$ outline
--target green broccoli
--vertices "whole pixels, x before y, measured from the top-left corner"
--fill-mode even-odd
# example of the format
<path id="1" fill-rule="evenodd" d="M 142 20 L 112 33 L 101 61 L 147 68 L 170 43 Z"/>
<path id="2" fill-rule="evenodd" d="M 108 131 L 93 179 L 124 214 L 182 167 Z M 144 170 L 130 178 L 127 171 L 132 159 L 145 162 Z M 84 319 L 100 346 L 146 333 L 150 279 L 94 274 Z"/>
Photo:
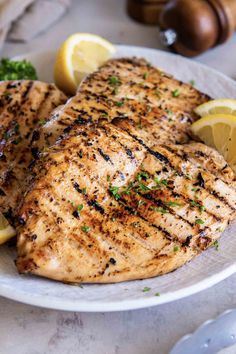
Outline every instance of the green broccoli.
<path id="1" fill-rule="evenodd" d="M 2 58 L 0 61 L 0 80 L 21 80 L 23 79 L 36 80 L 38 79 L 36 70 L 35 69 L 31 63 L 25 60 L 19 61 L 12 60 L 7 58 Z"/>

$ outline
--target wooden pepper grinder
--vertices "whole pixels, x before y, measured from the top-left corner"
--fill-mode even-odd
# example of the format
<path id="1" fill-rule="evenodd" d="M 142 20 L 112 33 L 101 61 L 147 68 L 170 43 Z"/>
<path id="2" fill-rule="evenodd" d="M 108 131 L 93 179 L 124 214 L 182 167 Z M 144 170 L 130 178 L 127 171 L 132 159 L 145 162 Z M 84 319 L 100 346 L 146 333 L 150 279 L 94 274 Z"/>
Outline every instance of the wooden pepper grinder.
<path id="1" fill-rule="evenodd" d="M 160 16 L 160 25 L 161 29 L 160 33 L 162 41 L 166 46 L 169 46 L 182 55 L 192 57 L 200 54 L 211 48 L 227 41 L 232 35 L 236 28 L 236 0 L 171 0 L 164 6 Z"/>

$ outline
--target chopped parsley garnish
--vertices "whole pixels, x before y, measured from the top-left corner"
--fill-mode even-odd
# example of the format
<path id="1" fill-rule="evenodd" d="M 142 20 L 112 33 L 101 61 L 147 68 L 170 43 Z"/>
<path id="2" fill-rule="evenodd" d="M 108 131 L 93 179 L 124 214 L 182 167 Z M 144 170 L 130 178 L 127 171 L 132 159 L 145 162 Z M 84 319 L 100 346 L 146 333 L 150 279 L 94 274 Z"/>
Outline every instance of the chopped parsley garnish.
<path id="1" fill-rule="evenodd" d="M 7 98 L 11 97 L 11 93 L 7 91 L 6 91 L 2 93 L 2 97 L 3 96 Z"/>
<path id="2" fill-rule="evenodd" d="M 11 60 L 7 58 L 4 58 L 0 60 L 0 79 L 1 81 L 8 80 L 23 80 L 21 79 L 37 80 L 37 74 L 35 69 L 31 63 L 25 60 L 19 61 Z"/>
<path id="3" fill-rule="evenodd" d="M 11 142 L 15 145 L 17 145 L 22 141 L 22 137 L 20 136 L 18 137 Z"/>
<path id="4" fill-rule="evenodd" d="M 148 71 L 147 73 L 146 71 L 143 75 L 143 79 L 147 79 L 149 75 Z"/>
<path id="5" fill-rule="evenodd" d="M 140 182 L 137 188 L 137 191 L 143 191 L 143 192 L 151 190 L 150 189 L 150 188 L 144 184 Z"/>
<path id="6" fill-rule="evenodd" d="M 148 287 L 144 287 L 142 291 L 143 292 L 148 292 L 152 289 Z"/>
<path id="7" fill-rule="evenodd" d="M 201 212 L 205 211 L 206 207 L 205 209 L 205 206 L 204 206 L 199 203 L 195 201 L 191 200 L 190 203 L 190 205 L 194 207 L 198 207 L 200 211 Z"/>
<path id="8" fill-rule="evenodd" d="M 175 245 L 173 249 L 175 251 L 173 252 L 178 252 L 180 249 L 181 248 L 177 245 Z"/>
<path id="9" fill-rule="evenodd" d="M 108 83 L 112 86 L 115 86 L 120 85 L 120 81 L 118 77 L 116 76 L 112 76 L 108 79 Z"/>
<path id="10" fill-rule="evenodd" d="M 193 86 L 197 85 L 196 84 L 195 80 L 190 80 L 189 83 Z"/>
<path id="11" fill-rule="evenodd" d="M 161 90 L 157 89 L 155 91 L 155 95 L 159 97 L 160 97 L 161 92 L 159 91 Z"/>
<path id="12" fill-rule="evenodd" d="M 165 179 L 160 180 L 157 176 L 156 178 L 155 176 L 154 181 L 156 184 L 156 185 L 160 186 L 161 184 L 167 186 L 168 185 L 168 181 Z"/>
<path id="13" fill-rule="evenodd" d="M 111 178 L 110 179 L 110 175 L 107 175 L 107 181 L 109 182 Z"/>
<path id="14" fill-rule="evenodd" d="M 172 207 L 180 206 L 182 205 L 178 202 L 173 201 L 169 201 L 165 203 L 167 206 Z"/>
<path id="15" fill-rule="evenodd" d="M 164 179 L 162 180 L 161 181 L 161 185 L 162 183 L 165 187 L 166 186 L 168 185 L 168 181 Z"/>
<path id="16" fill-rule="evenodd" d="M 131 191 L 133 187 L 133 182 L 130 182 L 128 186 L 125 190 L 122 191 L 122 194 L 129 195 L 131 194 Z"/>
<path id="17" fill-rule="evenodd" d="M 90 227 L 85 225 L 84 224 L 81 228 L 82 231 L 86 233 L 88 233 L 90 231 Z"/>
<path id="18" fill-rule="evenodd" d="M 11 132 L 9 131 L 5 131 L 7 132 L 4 132 L 3 136 L 5 140 L 8 140 L 11 136 Z"/>
<path id="19" fill-rule="evenodd" d="M 115 102 L 115 105 L 119 107 L 123 106 L 124 104 L 124 102 L 122 101 L 117 101 L 119 102 Z"/>
<path id="20" fill-rule="evenodd" d="M 85 195 L 86 193 L 86 188 L 82 188 L 82 194 Z"/>
<path id="21" fill-rule="evenodd" d="M 150 210 L 156 211 L 161 213 L 164 214 L 168 213 L 168 210 L 164 209 L 166 208 L 158 207 L 150 207 Z"/>
<path id="22" fill-rule="evenodd" d="M 158 296 L 159 298 L 160 294 L 158 291 L 156 294 L 155 292 L 155 296 Z"/>
<path id="23" fill-rule="evenodd" d="M 195 224 L 199 225 L 204 224 L 204 221 L 201 219 L 196 219 L 195 222 Z"/>
<path id="24" fill-rule="evenodd" d="M 192 200 L 190 202 L 191 207 L 192 206 L 198 206 L 200 205 L 196 202 Z"/>
<path id="25" fill-rule="evenodd" d="M 144 179 L 144 180 L 148 179 L 149 175 L 148 172 L 144 171 L 142 171 L 139 173 L 138 174 L 136 178 L 139 182 Z"/>
<path id="26" fill-rule="evenodd" d="M 179 89 L 176 89 L 172 91 L 172 96 L 175 97 L 179 97 L 180 94 Z"/>
<path id="27" fill-rule="evenodd" d="M 205 206 L 201 205 L 200 204 L 199 209 L 201 213 L 206 210 Z"/>
<path id="28" fill-rule="evenodd" d="M 117 200 L 119 200 L 121 196 L 120 197 L 119 191 L 119 187 L 115 186 L 110 186 L 109 190 L 113 197 Z"/>
<path id="29" fill-rule="evenodd" d="M 174 115 L 173 114 L 173 112 L 169 109 L 165 109 L 166 113 L 170 116 Z"/>
<path id="30" fill-rule="evenodd" d="M 38 122 L 39 126 L 41 126 L 45 124 L 47 122 L 45 121 L 47 120 L 43 119 Z"/>
<path id="31" fill-rule="evenodd" d="M 194 192 L 198 191 L 198 188 L 193 188 L 190 190 Z"/>
<path id="32" fill-rule="evenodd" d="M 14 127 L 15 134 L 16 133 L 20 132 L 19 131 L 20 126 L 19 125 L 17 122 Z"/>
<path id="33" fill-rule="evenodd" d="M 218 252 L 219 248 L 219 243 L 218 240 L 214 241 L 213 246 L 214 248 L 215 246 L 215 248 Z"/>
<path id="34" fill-rule="evenodd" d="M 104 112 L 101 114 L 101 118 L 107 118 L 108 117 L 108 113 L 106 112 Z"/>
<path id="35" fill-rule="evenodd" d="M 81 204 L 77 206 L 77 210 L 80 214 L 80 210 L 81 212 L 83 208 L 83 204 Z"/>
<path id="36" fill-rule="evenodd" d="M 109 85 L 110 85 L 114 88 L 112 92 L 112 94 L 116 95 L 118 92 L 118 87 L 121 83 L 118 77 L 116 76 L 111 76 L 108 80 Z"/>
<path id="37" fill-rule="evenodd" d="M 145 204 L 146 203 L 142 200 L 138 200 L 137 203 L 137 205 L 138 207 Z"/>

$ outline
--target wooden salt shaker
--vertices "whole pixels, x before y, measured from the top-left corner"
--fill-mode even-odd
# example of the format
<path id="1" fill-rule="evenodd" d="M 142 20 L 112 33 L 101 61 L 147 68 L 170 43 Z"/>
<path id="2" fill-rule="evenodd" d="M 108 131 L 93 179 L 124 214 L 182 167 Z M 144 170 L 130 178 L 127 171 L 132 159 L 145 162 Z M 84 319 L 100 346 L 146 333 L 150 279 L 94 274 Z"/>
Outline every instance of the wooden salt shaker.
<path id="1" fill-rule="evenodd" d="M 164 44 L 171 47 L 179 53 L 190 57 L 198 55 L 209 49 L 227 41 L 232 35 L 236 28 L 236 0 L 171 0 L 164 6 L 160 16 L 161 38 Z"/>

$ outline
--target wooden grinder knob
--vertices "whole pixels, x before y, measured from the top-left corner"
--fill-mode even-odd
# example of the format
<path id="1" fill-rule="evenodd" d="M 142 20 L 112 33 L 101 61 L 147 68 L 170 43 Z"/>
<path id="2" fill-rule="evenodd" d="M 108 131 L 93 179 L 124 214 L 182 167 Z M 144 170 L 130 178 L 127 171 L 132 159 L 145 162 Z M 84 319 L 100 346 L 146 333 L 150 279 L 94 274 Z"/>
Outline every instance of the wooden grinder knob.
<path id="1" fill-rule="evenodd" d="M 215 46 L 221 43 L 223 43 L 231 37 L 236 28 L 236 0 L 170 0 L 164 7 L 160 16 L 161 36 L 166 45 L 172 46 L 177 52 L 186 56 L 193 56 L 198 55 Z"/>
<path id="2" fill-rule="evenodd" d="M 152 25 L 157 25 L 159 22 L 160 14 L 162 10 L 164 5 L 166 4 L 168 0 L 127 0 L 127 11 L 130 16 L 134 19 L 145 24 Z"/>

